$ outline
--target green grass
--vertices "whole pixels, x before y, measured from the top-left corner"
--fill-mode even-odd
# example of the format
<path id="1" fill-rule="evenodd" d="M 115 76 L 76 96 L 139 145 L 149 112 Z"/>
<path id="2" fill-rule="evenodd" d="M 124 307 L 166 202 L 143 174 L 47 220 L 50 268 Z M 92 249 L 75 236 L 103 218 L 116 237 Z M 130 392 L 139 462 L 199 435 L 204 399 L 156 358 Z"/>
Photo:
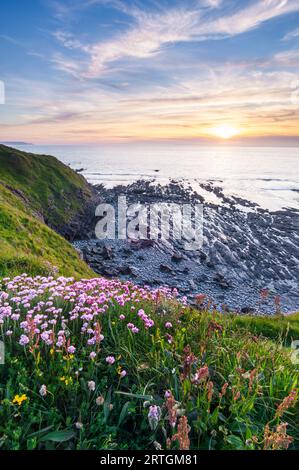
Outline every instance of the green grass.
<path id="1" fill-rule="evenodd" d="M 39 155 L 23 152 L 6 146 L 0 145 L 0 185 L 5 185 L 22 200 L 23 200 L 33 213 L 41 214 L 48 225 L 57 230 L 69 222 L 84 206 L 84 202 L 89 201 L 91 197 L 91 190 L 85 179 L 67 166 L 58 161 L 55 157 L 44 155 Z"/>
<path id="2" fill-rule="evenodd" d="M 162 449 L 180 447 L 177 437 L 178 425 L 183 415 L 188 423 L 190 449 L 247 449 L 282 448 L 282 441 L 291 449 L 299 447 L 299 408 L 294 402 L 279 415 L 278 408 L 292 391 L 298 392 L 298 367 L 294 360 L 294 350 L 286 346 L 282 330 L 270 331 L 263 319 L 248 317 L 239 325 L 234 317 L 213 312 L 199 312 L 190 308 L 183 309 L 175 301 L 165 300 L 161 295 L 156 302 L 141 300 L 137 307 L 134 298 L 123 306 L 118 305 L 115 294 L 110 299 L 107 313 L 98 317 L 98 323 L 105 338 L 98 349 L 96 360 L 90 360 L 89 355 L 94 346 L 89 347 L 80 332 L 83 320 L 75 319 L 68 323 L 69 341 L 76 346 L 75 355 L 68 355 L 64 349 L 41 345 L 31 351 L 18 345 L 17 339 L 20 333 L 15 325 L 13 337 L 6 339 L 6 365 L 2 370 L 0 394 L 0 441 L 3 449 L 145 449 L 154 450 L 158 442 Z M 145 330 L 132 305 L 145 311 L 155 323 L 153 328 Z M 62 308 L 65 317 L 74 306 L 57 297 L 55 304 Z M 156 406 L 160 411 L 159 422 L 152 422 L 148 417 L 150 406 Z M 208 367 L 208 376 L 198 383 L 194 382 L 195 372 L 204 367 Z M 170 427 L 168 406 L 177 414 L 175 427 Z M 276 319 L 277 323 L 286 321 L 298 328 L 298 314 L 285 320 Z M 133 335 L 127 327 L 127 321 L 139 326 L 139 333 Z M 14 397 L 23 394 L 27 397 L 20 405 L 13 403 Z M 170 391 L 174 401 L 171 406 L 164 396 L 166 389 Z M 117 361 L 109 367 L 105 360 L 108 355 L 113 355 Z M 47 386 L 48 394 L 42 398 L 38 392 L 43 384 Z M 288 422 L 287 435 L 278 427 Z M 122 369 L 127 371 L 127 376 L 121 380 L 119 373 Z M 89 381 L 94 381 L 94 390 L 87 389 Z M 266 435 L 268 425 L 271 439 L 267 444 Z M 223 396 L 219 395 L 226 383 L 227 387 Z M 120 314 L 127 316 L 125 322 L 119 319 Z M 258 326 L 253 335 L 250 325 Z M 166 329 L 165 322 L 171 322 L 173 326 Z M 172 335 L 172 342 L 168 342 L 168 334 Z M 294 333 L 294 339 L 299 339 L 299 335 Z M 61 327 L 58 319 L 57 330 Z M 93 295 L 88 288 L 88 296 Z M 79 288 L 78 295 L 83 295 Z"/>
<path id="3" fill-rule="evenodd" d="M 51 157 L 34 156 L 13 150 L 0 145 L 0 276 L 12 276 L 26 272 L 32 275 L 43 274 L 50 274 L 56 266 L 61 274 L 87 277 L 94 275 L 93 271 L 80 259 L 75 249 L 64 239 L 45 224 L 39 214 L 58 226 L 63 226 L 80 203 L 79 195 L 71 197 L 71 192 L 76 190 L 87 191 L 86 185 L 80 176 Z M 64 197 L 60 197 L 63 192 Z"/>

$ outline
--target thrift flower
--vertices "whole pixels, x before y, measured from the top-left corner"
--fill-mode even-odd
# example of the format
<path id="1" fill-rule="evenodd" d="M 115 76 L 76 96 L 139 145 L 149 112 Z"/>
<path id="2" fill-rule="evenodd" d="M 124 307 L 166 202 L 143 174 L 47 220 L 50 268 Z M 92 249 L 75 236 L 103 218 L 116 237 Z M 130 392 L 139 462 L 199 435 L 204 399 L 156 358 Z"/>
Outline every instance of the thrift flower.
<path id="1" fill-rule="evenodd" d="M 122 370 L 120 374 L 121 378 L 124 378 L 127 374 L 126 370 Z"/>
<path id="2" fill-rule="evenodd" d="M 24 335 L 21 335 L 19 342 L 20 345 L 23 346 L 24 346 L 29 343 L 29 340 L 28 336 Z"/>
<path id="3" fill-rule="evenodd" d="M 108 356 L 107 358 L 106 356 L 106 361 L 109 365 L 113 365 L 115 363 L 115 359 L 114 356 Z"/>

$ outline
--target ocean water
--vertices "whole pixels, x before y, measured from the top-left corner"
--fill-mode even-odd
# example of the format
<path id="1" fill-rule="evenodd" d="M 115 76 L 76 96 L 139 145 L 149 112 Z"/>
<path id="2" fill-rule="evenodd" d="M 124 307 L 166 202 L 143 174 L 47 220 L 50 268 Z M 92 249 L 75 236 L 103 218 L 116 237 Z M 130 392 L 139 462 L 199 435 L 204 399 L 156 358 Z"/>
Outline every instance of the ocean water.
<path id="1" fill-rule="evenodd" d="M 101 183 L 110 188 L 118 184 L 128 184 L 139 179 L 154 180 L 165 185 L 171 179 L 180 180 L 202 193 L 197 183 L 211 181 L 214 185 L 223 188 L 225 194 L 241 197 L 256 203 L 262 207 L 273 211 L 285 208 L 299 209 L 299 148 L 289 147 L 233 147 L 221 145 L 213 147 L 204 146 L 193 143 L 179 143 L 125 143 L 94 145 L 46 145 L 18 146 L 19 149 L 35 153 L 54 155 L 64 163 L 77 170 L 83 169 L 82 173 L 90 183 L 95 184 Z M 216 202 L 214 194 L 206 192 L 205 197 L 212 202 Z"/>

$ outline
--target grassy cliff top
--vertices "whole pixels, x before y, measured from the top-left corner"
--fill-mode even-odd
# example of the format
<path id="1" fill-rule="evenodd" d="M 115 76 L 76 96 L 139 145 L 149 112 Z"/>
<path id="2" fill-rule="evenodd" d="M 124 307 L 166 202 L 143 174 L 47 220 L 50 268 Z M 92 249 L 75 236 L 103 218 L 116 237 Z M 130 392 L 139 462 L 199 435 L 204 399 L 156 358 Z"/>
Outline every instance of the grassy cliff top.
<path id="1" fill-rule="evenodd" d="M 57 266 L 60 273 L 66 275 L 89 276 L 95 273 L 80 259 L 75 249 L 63 238 L 45 224 L 43 219 L 51 226 L 58 228 L 64 226 L 91 195 L 90 189 L 84 178 L 76 173 L 53 157 L 34 155 L 0 145 L 0 276 L 15 275 L 26 272 L 32 275 L 51 273 Z"/>
<path id="2" fill-rule="evenodd" d="M 23 201 L 32 212 L 41 215 L 48 225 L 59 231 L 59 228 L 66 224 L 81 210 L 85 203 L 89 201 L 92 196 L 90 187 L 84 178 L 52 156 L 44 155 L 38 155 L 21 151 L 0 144 L 0 184 L 5 187 Z"/>

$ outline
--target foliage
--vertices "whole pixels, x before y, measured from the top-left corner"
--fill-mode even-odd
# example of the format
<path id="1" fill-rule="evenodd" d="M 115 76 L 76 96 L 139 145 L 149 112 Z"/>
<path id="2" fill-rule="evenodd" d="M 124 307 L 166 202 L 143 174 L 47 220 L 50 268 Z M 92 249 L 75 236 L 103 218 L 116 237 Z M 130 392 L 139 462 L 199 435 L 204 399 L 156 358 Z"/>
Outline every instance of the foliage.
<path id="1" fill-rule="evenodd" d="M 13 279 L 4 279 L 0 291 L 0 312 L 2 339 L 5 343 L 5 365 L 0 367 L 0 445 L 2 449 L 176 449 L 282 449 L 298 447 L 298 408 L 296 404 L 298 389 L 298 367 L 281 331 L 270 339 L 266 338 L 267 330 L 263 331 L 263 318 L 255 318 L 253 324 L 261 322 L 258 335 L 237 322 L 234 316 L 192 309 L 176 299 L 176 292 L 165 288 L 152 291 L 117 281 L 108 281 L 102 278 L 77 281 L 65 278 L 32 278 L 24 275 Z M 298 317 L 272 320 L 298 324 Z M 247 322 L 253 321 L 253 317 L 246 317 Z"/>

